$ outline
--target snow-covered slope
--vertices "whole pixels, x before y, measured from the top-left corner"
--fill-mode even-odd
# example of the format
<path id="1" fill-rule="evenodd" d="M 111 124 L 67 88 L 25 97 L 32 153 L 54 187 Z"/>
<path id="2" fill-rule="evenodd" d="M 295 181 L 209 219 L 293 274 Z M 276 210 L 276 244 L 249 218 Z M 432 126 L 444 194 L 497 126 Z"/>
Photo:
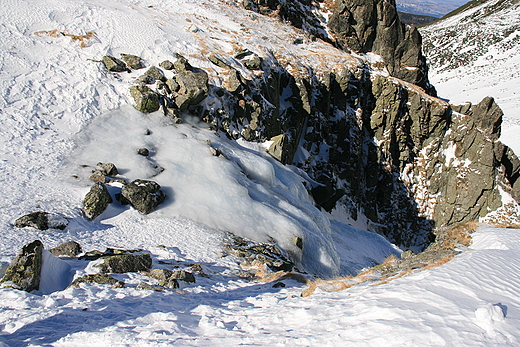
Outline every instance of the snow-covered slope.
<path id="1" fill-rule="evenodd" d="M 520 129 L 520 5 L 517 1 L 503 0 L 476 1 L 474 6 L 462 12 L 420 29 L 423 39 L 423 46 L 430 65 L 430 79 L 437 89 L 440 97 L 449 99 L 450 103 L 457 104 L 468 102 L 476 103 L 484 97 L 493 96 L 505 113 L 502 140 L 519 154 L 520 150 L 520 141 L 517 134 Z"/>
<path id="2" fill-rule="evenodd" d="M 358 64 L 360 58 L 335 50 L 321 41 L 308 41 L 301 32 L 274 20 L 245 11 L 228 1 L 179 0 L 174 2 L 125 0 L 79 2 L 70 0 L 3 1 L 0 11 L 0 188 L 0 273 L 24 243 L 40 239 L 48 249 L 71 239 L 79 242 L 85 251 L 107 247 L 142 248 L 151 252 L 155 266 L 198 264 L 209 277 L 201 276 L 180 291 L 136 291 L 141 273 L 114 275 L 127 283 L 127 289 L 95 284 L 61 290 L 63 277 L 92 273 L 94 269 L 82 261 L 63 260 L 68 266 L 45 254 L 44 281 L 40 292 L 31 294 L 11 289 L 0 289 L 0 346 L 171 345 L 187 346 L 264 345 L 471 345 L 516 345 L 520 340 L 516 327 L 520 325 L 517 268 L 520 252 L 517 230 L 485 229 L 476 234 L 473 248 L 442 268 L 421 272 L 378 286 L 362 285 L 336 294 L 321 289 L 307 299 L 299 296 L 305 287 L 294 279 L 283 280 L 285 288 L 242 279 L 236 257 L 222 257 L 222 244 L 231 241 L 227 230 L 262 241 L 272 237 L 308 271 L 328 276 L 358 271 L 400 251 L 380 236 L 333 222 L 310 204 L 297 169 L 284 167 L 266 155 L 261 147 L 221 138 L 199 124 L 175 124 L 160 113 L 144 115 L 132 109 L 127 85 L 139 74 L 109 74 L 98 61 L 105 54 L 131 53 L 143 57 L 147 65 L 155 65 L 179 52 L 210 73 L 212 83 L 219 84 L 219 71 L 205 58 L 206 49 L 231 51 L 238 45 L 268 54 L 275 49 L 288 68 L 297 72 L 303 59 L 319 69 L 333 69 L 323 55 L 334 56 L 335 63 Z M 98 161 L 115 161 L 125 179 L 154 176 L 169 196 L 163 207 L 147 216 L 115 203 L 96 220 L 87 222 L 80 213 L 81 201 L 90 184 L 85 176 Z M 40 210 L 63 214 L 71 220 L 65 230 L 16 229 L 11 223 L 22 214 Z M 288 240 L 304 232 L 309 243 L 302 255 Z M 145 145 L 153 151 L 150 161 L 134 154 L 135 148 Z M 207 140 L 220 149 L 229 160 L 210 155 Z M 47 272 L 59 270 L 64 276 L 54 279 Z M 150 164 L 166 169 L 159 176 Z M 300 37 L 303 44 L 287 45 Z"/>

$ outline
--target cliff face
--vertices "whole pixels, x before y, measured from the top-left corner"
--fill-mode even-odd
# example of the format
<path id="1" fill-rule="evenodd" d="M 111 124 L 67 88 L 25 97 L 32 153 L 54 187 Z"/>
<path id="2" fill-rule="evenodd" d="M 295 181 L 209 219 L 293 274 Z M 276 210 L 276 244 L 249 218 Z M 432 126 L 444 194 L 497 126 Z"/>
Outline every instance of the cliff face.
<path id="1" fill-rule="evenodd" d="M 420 53 L 420 37 L 415 29 L 403 26 L 396 16 L 394 3 L 390 1 L 355 2 L 344 0 L 320 5 L 333 9 L 326 25 L 338 33 L 323 38 L 361 52 L 377 52 L 385 59 L 386 68 L 359 55 L 350 55 L 331 46 L 313 41 L 313 37 L 300 37 L 270 49 L 240 47 L 233 53 L 207 52 L 215 68 L 205 70 L 209 77 L 198 89 L 204 90 L 205 101 L 188 99 L 180 105 L 178 100 L 184 95 L 191 95 L 188 89 L 178 87 L 187 74 L 201 74 L 202 70 L 189 66 L 188 71 L 178 72 L 167 93 L 160 91 L 165 113 L 174 116 L 186 112 L 199 117 L 221 134 L 250 141 L 271 141 L 269 153 L 283 163 L 293 165 L 306 179 L 305 183 L 316 203 L 338 220 L 355 224 L 384 235 L 397 244 L 406 248 L 422 249 L 431 241 L 433 228 L 456 223 L 476 220 L 494 211 L 504 210 L 507 201 L 516 206 L 513 198 L 518 199 L 520 162 L 513 152 L 500 143 L 499 136 L 502 113 L 491 97 L 476 105 L 453 106 L 425 92 L 426 71 L 422 66 L 424 59 Z M 311 2 L 251 1 L 245 3 L 250 8 L 265 14 L 292 21 L 301 14 L 299 25 L 309 33 L 313 18 L 318 18 Z M 325 36 L 324 20 L 318 20 L 313 32 Z M 173 65 L 188 61 L 181 56 Z"/>

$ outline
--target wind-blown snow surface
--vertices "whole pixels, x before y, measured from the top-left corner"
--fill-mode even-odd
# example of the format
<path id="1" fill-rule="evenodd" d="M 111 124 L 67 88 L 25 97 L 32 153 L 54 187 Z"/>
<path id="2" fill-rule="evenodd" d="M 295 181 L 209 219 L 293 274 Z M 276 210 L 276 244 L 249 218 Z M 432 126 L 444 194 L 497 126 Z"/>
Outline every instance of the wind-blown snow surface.
<path id="1" fill-rule="evenodd" d="M 96 271 L 88 262 L 56 258 L 44 252 L 41 291 L 31 294 L 11 289 L 0 289 L 0 346 L 34 346 L 193 345 L 216 346 L 247 344 L 266 345 L 517 345 L 520 307 L 518 269 L 520 249 L 517 230 L 481 230 L 472 249 L 443 267 L 411 275 L 380 286 L 361 285 L 340 293 L 319 292 L 307 298 L 299 297 L 304 285 L 285 279 L 286 288 L 240 279 L 237 258 L 220 256 L 223 243 L 230 241 L 226 229 L 261 240 L 273 237 L 307 269 L 321 274 L 352 273 L 400 252 L 380 236 L 330 221 L 310 204 L 301 184 L 304 179 L 266 156 L 259 146 L 222 139 L 200 126 L 174 125 L 159 114 L 142 115 L 129 107 L 128 83 L 140 73 L 114 75 L 106 73 L 96 61 L 106 54 L 132 53 L 142 56 L 148 64 L 157 64 L 179 52 L 189 58 L 191 63 L 209 71 L 214 84 L 219 71 L 203 57 L 206 48 L 230 50 L 236 43 L 266 54 L 268 48 L 280 50 L 297 69 L 296 57 L 321 62 L 320 55 L 333 48 L 321 42 L 284 46 L 302 33 L 282 24 L 218 1 L 182 0 L 167 3 L 160 1 L 4 1 L 0 10 L 0 208 L 0 273 L 24 243 L 40 238 L 47 249 L 69 240 L 79 241 L 85 251 L 107 247 L 142 248 L 151 253 L 155 267 L 162 267 L 161 260 L 178 265 L 199 263 L 210 278 L 197 276 L 197 284 L 185 285 L 182 293 L 135 290 L 144 274 L 114 275 L 128 285 L 119 289 L 94 284 L 62 290 L 71 278 Z M 89 184 L 85 176 L 98 161 L 115 162 L 126 179 L 152 177 L 163 186 L 169 199 L 148 217 L 115 203 L 93 223 L 81 218 L 80 206 Z M 12 222 L 20 215 L 38 210 L 59 213 L 71 219 L 66 230 L 14 229 Z M 67 36 L 52 37 L 39 31 L 57 30 L 73 35 L 97 33 L 82 46 Z M 307 241 L 303 255 L 286 241 L 302 234 Z M 134 150 L 145 145 L 153 152 L 149 159 L 135 155 Z M 207 140 L 225 154 L 228 159 L 211 156 Z M 345 63 L 358 59 L 337 51 L 329 52 Z M 152 164 L 165 168 L 162 174 Z"/>
<path id="2" fill-rule="evenodd" d="M 420 29 L 424 41 L 425 53 L 429 61 L 430 71 L 430 80 L 437 90 L 440 97 L 448 99 L 450 103 L 458 105 L 466 102 L 477 103 L 487 96 L 493 96 L 504 112 L 504 124 L 502 128 L 502 141 L 513 149 L 516 153 L 520 153 L 520 138 L 518 134 L 520 128 L 520 3 L 507 0 L 491 0 L 458 14 Z"/>

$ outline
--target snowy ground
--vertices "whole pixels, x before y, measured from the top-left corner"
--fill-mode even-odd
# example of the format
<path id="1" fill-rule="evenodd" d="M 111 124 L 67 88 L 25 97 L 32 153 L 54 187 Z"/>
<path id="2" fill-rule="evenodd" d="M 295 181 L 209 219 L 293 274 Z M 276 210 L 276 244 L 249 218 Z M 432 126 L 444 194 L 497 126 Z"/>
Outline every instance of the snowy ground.
<path id="1" fill-rule="evenodd" d="M 518 230 L 482 228 L 475 236 L 473 246 L 445 266 L 404 277 L 379 286 L 364 284 L 336 293 L 320 290 L 305 299 L 299 295 L 306 286 L 293 280 L 284 280 L 285 287 L 273 288 L 273 283 L 250 282 L 237 276 L 239 267 L 234 257 L 220 257 L 223 243 L 230 241 L 225 229 L 263 241 L 272 236 L 310 272 L 331 276 L 359 270 L 400 252 L 380 236 L 332 222 L 310 204 L 301 183 L 303 178 L 266 156 L 260 147 L 220 139 L 206 129 L 185 124 L 175 126 L 159 114 L 142 115 L 129 106 L 128 82 L 140 74 L 108 75 L 97 61 L 105 54 L 131 53 L 143 57 L 148 64 L 157 64 L 179 52 L 189 58 L 191 63 L 211 71 L 212 83 L 218 83 L 218 70 L 203 58 L 203 50 L 209 48 L 230 51 L 236 42 L 259 52 L 270 48 L 280 50 L 289 62 L 307 51 L 305 58 L 327 68 L 319 53 L 331 48 L 317 41 L 284 48 L 284 42 L 292 42 L 300 33 L 273 20 L 225 6 L 223 1 L 179 0 L 173 3 L 134 0 L 77 2 L 67 0 L 3 1 L 0 13 L 0 194 L 0 273 L 24 243 L 40 239 L 48 249 L 68 240 L 78 241 L 86 251 L 108 247 L 142 248 L 150 252 L 157 268 L 160 260 L 183 266 L 199 262 L 209 278 L 198 276 L 196 284 L 184 285 L 181 292 L 137 291 L 135 287 L 144 278 L 138 274 L 117 275 L 128 287 L 116 289 L 101 285 L 88 285 L 51 292 L 56 284 L 47 282 L 40 292 L 31 294 L 10 289 L 0 289 L 0 346 L 143 346 L 316 345 L 405 346 L 428 345 L 516 345 L 520 342 L 519 259 L 520 253 Z M 162 185 L 169 198 L 162 208 L 145 217 L 131 208 L 115 204 L 92 223 L 81 217 L 81 201 L 90 184 L 85 176 L 98 161 L 115 162 L 126 179 L 151 177 Z M 38 210 L 59 213 L 71 219 L 66 230 L 40 231 L 14 228 L 12 223 L 18 216 Z M 79 36 L 93 30 L 96 34 L 82 47 L 68 36 L 55 37 L 35 32 L 55 30 Z M 59 270 L 73 277 L 94 271 L 86 262 L 64 260 L 70 267 Z M 308 242 L 302 255 L 287 241 L 301 233 Z M 223 151 L 229 160 L 212 156 L 206 140 Z M 149 160 L 133 152 L 143 145 L 153 150 Z M 336 51 L 337 61 L 352 62 L 358 59 Z M 166 168 L 158 175 L 151 164 Z"/>

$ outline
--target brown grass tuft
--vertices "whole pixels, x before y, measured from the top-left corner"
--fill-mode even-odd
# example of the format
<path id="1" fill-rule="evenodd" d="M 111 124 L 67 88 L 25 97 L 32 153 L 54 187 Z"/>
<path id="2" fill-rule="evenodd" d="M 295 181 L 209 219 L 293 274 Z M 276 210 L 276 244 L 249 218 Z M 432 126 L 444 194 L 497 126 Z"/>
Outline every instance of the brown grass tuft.
<path id="1" fill-rule="evenodd" d="M 457 224 L 447 229 L 446 231 L 450 239 L 454 240 L 459 243 L 466 247 L 470 245 L 471 241 L 471 234 L 478 228 L 479 224 L 475 222 L 470 222 L 466 223 Z"/>
<path id="2" fill-rule="evenodd" d="M 52 30 L 48 31 L 43 30 L 41 31 L 35 32 L 34 35 L 41 36 L 46 35 L 44 36 L 49 36 L 55 38 L 66 36 L 71 38 L 73 42 L 80 42 L 80 47 L 87 47 L 88 45 L 88 40 L 90 40 L 95 37 L 95 32 L 90 30 L 87 34 L 83 35 L 76 35 L 70 34 L 56 30 Z"/>

